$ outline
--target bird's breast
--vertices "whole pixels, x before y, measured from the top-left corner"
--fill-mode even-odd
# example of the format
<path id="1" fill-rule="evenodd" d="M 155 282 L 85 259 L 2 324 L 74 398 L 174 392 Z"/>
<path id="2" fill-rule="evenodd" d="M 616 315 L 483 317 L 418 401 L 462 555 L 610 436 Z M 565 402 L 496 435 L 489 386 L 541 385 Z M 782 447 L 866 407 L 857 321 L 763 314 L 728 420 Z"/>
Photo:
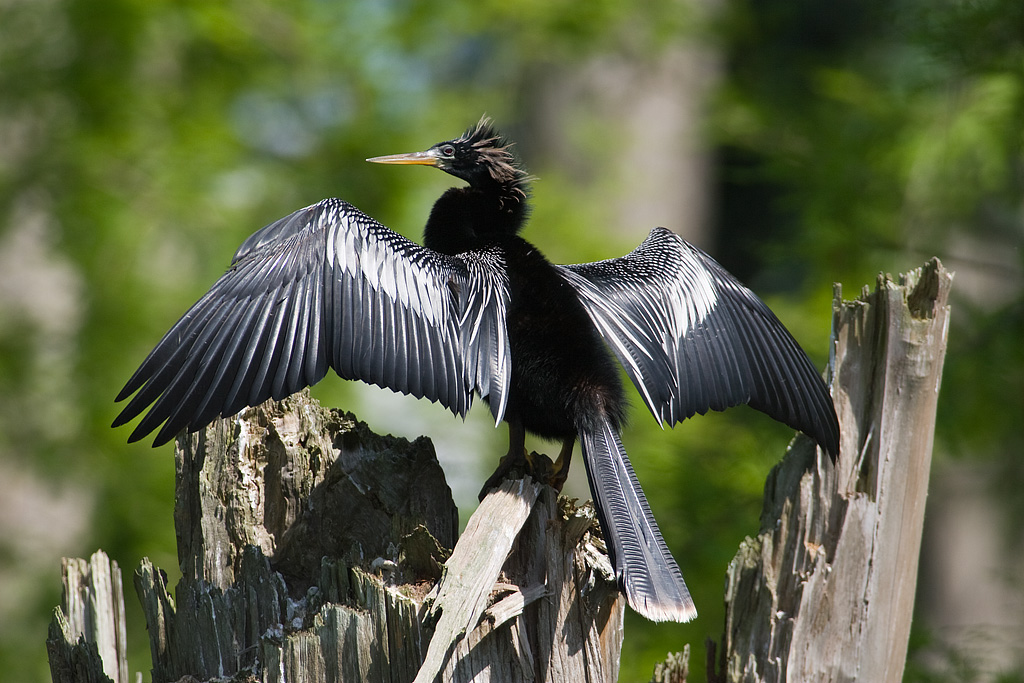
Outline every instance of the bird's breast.
<path id="1" fill-rule="evenodd" d="M 512 372 L 507 413 L 510 418 L 520 419 L 528 431 L 552 438 L 571 438 L 590 417 L 601 411 L 617 425 L 621 417 L 622 389 L 617 367 L 573 287 L 541 253 L 526 242 L 516 238 L 517 243 L 505 248 L 505 258 L 509 281 L 510 301 L 506 317 L 512 361 Z"/>

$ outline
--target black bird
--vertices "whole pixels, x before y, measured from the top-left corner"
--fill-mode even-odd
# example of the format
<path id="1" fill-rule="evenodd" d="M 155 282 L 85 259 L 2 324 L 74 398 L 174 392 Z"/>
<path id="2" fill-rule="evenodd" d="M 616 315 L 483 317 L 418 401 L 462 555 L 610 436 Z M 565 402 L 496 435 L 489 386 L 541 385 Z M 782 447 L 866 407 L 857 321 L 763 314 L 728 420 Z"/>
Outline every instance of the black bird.
<path id="1" fill-rule="evenodd" d="M 322 379 L 331 367 L 339 375 L 438 402 L 464 417 L 476 392 L 510 428 L 510 446 L 503 468 L 523 461 L 525 432 L 561 441 L 561 466 L 566 469 L 576 438 L 580 440 L 588 477 L 619 584 L 632 608 L 649 619 L 687 621 L 697 614 L 680 572 L 661 535 L 618 435 L 624 418 L 624 398 L 614 353 L 657 420 L 673 424 L 693 415 L 745 403 L 809 435 L 835 458 L 839 447 L 838 423 L 827 387 L 802 349 L 764 303 L 707 255 L 669 231 L 658 227 L 630 255 L 595 263 L 555 266 L 517 234 L 527 218 L 529 178 L 486 117 L 458 138 L 434 145 L 424 152 L 369 159 L 381 163 L 432 165 L 468 183 L 448 190 L 436 201 L 425 227 L 424 247 L 400 236 L 343 201 L 328 198 L 254 232 L 237 250 L 229 270 L 167 333 L 118 395 L 118 402 L 136 394 L 113 423 L 118 427 L 150 408 L 128 439 L 135 442 L 159 427 L 154 446 L 270 398 L 280 399 Z"/>

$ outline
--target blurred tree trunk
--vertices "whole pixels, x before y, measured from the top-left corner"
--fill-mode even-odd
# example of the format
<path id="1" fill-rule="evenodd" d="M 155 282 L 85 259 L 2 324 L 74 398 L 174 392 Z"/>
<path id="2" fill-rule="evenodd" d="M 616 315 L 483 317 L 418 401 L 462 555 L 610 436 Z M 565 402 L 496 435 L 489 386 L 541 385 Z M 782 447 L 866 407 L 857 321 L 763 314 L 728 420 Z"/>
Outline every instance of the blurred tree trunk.
<path id="1" fill-rule="evenodd" d="M 457 545 L 457 513 L 429 441 L 377 436 L 349 415 L 323 409 L 304 392 L 221 421 L 177 444 L 176 526 L 182 577 L 172 600 L 163 573 L 145 560 L 134 577 L 150 631 L 154 681 L 234 679 L 275 681 L 616 681 L 624 611 L 591 507 L 578 508 L 528 478 L 508 482 L 485 497 Z M 897 680 L 901 677 L 911 616 L 937 396 L 945 348 L 951 275 L 936 260 L 896 281 L 881 277 L 875 292 L 846 304 L 836 295 L 833 342 L 833 393 L 843 430 L 841 456 L 835 466 L 799 436 L 766 483 L 761 535 L 744 543 L 728 571 L 726 634 L 711 680 L 752 681 Z M 123 662 L 103 673 L 103 663 L 124 655 L 122 610 L 117 569 L 94 558 L 88 592 L 66 587 L 64 607 L 57 610 L 48 644 L 54 681 L 125 681 Z M 654 680 L 665 683 L 686 681 L 686 654 L 659 665 Z M 102 619 L 62 618 L 111 602 Z M 66 577 L 85 573 L 81 561 L 65 563 Z"/>
<path id="2" fill-rule="evenodd" d="M 644 48 L 599 55 L 579 63 L 564 64 L 536 63 L 524 79 L 529 85 L 524 116 L 530 133 L 521 137 L 530 158 L 559 167 L 582 187 L 616 188 L 601 198 L 604 224 L 597 228 L 624 237 L 626 242 L 641 241 L 654 226 L 665 226 L 697 245 L 708 248 L 714 237 L 709 231 L 713 227 L 712 150 L 708 147 L 705 128 L 708 105 L 722 72 L 720 49 L 706 41 L 692 40 L 666 49 Z M 686 0 L 684 11 L 690 12 L 695 26 L 711 21 L 717 0 Z M 579 143 L 594 136 L 565 135 L 581 125 L 591 125 L 614 144 L 598 151 Z"/>

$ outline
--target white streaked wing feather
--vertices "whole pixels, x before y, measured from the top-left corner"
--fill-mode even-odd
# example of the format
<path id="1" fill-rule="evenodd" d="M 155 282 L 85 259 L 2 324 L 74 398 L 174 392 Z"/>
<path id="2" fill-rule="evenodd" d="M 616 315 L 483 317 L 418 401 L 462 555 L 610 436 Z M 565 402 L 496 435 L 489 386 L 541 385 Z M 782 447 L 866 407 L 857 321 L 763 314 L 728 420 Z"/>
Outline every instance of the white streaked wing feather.
<path id="1" fill-rule="evenodd" d="M 637 249 L 623 257 L 595 263 L 561 266 L 567 280 L 576 288 L 593 321 L 624 366 L 655 418 L 674 423 L 695 414 L 745 403 L 795 428 L 806 432 L 834 454 L 838 449 L 838 425 L 826 386 L 804 352 L 765 304 L 706 254 L 669 231 L 657 227 Z"/>
<path id="2" fill-rule="evenodd" d="M 320 380 L 330 365 L 343 377 L 360 380 L 441 403 L 462 416 L 470 407 L 473 391 L 498 399 L 498 413 L 502 413 L 511 368 L 505 326 L 509 284 L 493 253 L 477 261 L 473 251 L 455 258 L 433 252 L 389 230 L 341 200 L 325 200 L 272 223 L 248 238 L 236 253 L 231 269 L 175 324 L 121 391 L 118 401 L 138 392 L 114 422 L 121 425 L 150 408 L 130 438 L 135 441 L 163 424 L 158 440 L 166 441 L 182 428 L 201 429 L 198 419 L 214 412 L 229 414 L 272 396 L 282 397 Z M 237 323 L 237 329 L 226 329 L 225 320 Z"/>

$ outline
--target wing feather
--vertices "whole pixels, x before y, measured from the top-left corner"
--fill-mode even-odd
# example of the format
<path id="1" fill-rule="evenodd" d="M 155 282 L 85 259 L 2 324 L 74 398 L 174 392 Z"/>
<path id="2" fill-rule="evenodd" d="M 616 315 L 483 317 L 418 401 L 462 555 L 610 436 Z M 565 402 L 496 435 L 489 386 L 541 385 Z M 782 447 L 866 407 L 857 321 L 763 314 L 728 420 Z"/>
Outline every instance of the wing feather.
<path id="1" fill-rule="evenodd" d="M 294 392 L 288 390 L 293 377 L 292 368 L 295 360 L 303 360 L 305 340 L 298 337 L 306 332 L 301 325 L 302 312 L 305 307 L 305 297 L 307 290 L 302 281 L 298 281 L 293 286 L 293 295 L 287 299 L 282 317 L 282 329 L 284 333 L 277 338 L 280 348 L 276 361 L 272 367 L 274 377 L 271 396 L 276 399 L 281 399 Z"/>
<path id="2" fill-rule="evenodd" d="M 166 422 L 173 428 L 182 421 L 182 406 L 188 399 L 190 394 L 205 391 L 208 385 L 200 371 L 205 354 L 212 350 L 216 355 L 216 348 L 212 343 L 216 329 L 225 320 L 227 311 L 221 305 L 209 320 L 209 324 L 202 329 L 196 338 L 192 348 L 201 350 L 201 354 L 189 354 L 185 356 L 180 372 L 172 377 L 166 389 L 160 396 L 154 408 L 167 410 Z M 137 427 L 136 432 L 142 429 L 151 430 L 159 423 L 148 415 Z"/>
<path id="3" fill-rule="evenodd" d="M 507 279 L 495 254 L 471 252 L 453 257 L 431 251 L 389 230 L 345 202 L 331 198 L 291 214 L 256 232 L 240 246 L 226 274 L 171 328 L 119 393 L 118 401 L 132 397 L 115 420 L 115 427 L 145 413 L 129 439 L 134 441 L 159 428 L 154 446 L 169 440 L 182 429 L 199 430 L 217 415 L 227 416 L 270 398 L 281 398 L 319 381 L 331 367 L 343 378 L 360 380 L 441 403 L 461 416 L 470 408 L 473 392 L 501 398 L 506 394 L 511 366 L 504 320 L 509 295 Z"/>
<path id="4" fill-rule="evenodd" d="M 278 298 L 271 303 L 272 309 L 272 317 L 269 321 L 270 325 L 264 329 L 264 335 L 257 353 L 257 361 L 258 365 L 253 383 L 250 388 L 248 400 L 250 404 L 256 404 L 271 397 L 273 393 L 273 370 L 280 357 L 284 325 L 287 313 L 287 306 L 291 296 L 294 283 L 288 281 L 277 294 Z"/>
<path id="5" fill-rule="evenodd" d="M 272 293 L 264 293 L 247 300 L 248 308 L 254 311 L 252 321 L 248 327 L 241 330 L 239 349 L 244 345 L 241 355 L 234 356 L 238 362 L 238 368 L 222 408 L 221 416 L 235 414 L 249 403 L 248 396 L 259 367 L 259 359 L 263 348 L 266 331 L 274 313 L 274 309 L 270 302 L 273 298 Z"/>
<path id="6" fill-rule="evenodd" d="M 655 418 L 673 424 L 693 415 L 745 403 L 811 436 L 833 456 L 838 453 L 838 424 L 828 389 L 802 349 L 765 304 L 706 254 L 664 228 L 656 228 L 636 250 L 623 257 L 595 263 L 561 266 L 562 272 L 578 292 L 594 323 L 624 366 Z"/>
<path id="7" fill-rule="evenodd" d="M 235 307 L 221 325 L 213 345 L 216 351 L 208 353 L 204 365 L 211 365 L 214 369 L 204 395 L 195 411 L 200 421 L 209 421 L 217 417 L 225 402 L 233 379 L 238 370 L 238 360 L 242 355 L 239 348 L 246 338 L 236 330 L 244 330 L 251 325 L 255 309 L 248 307 Z M 198 396 L 203 387 L 196 385 L 195 390 Z"/>

